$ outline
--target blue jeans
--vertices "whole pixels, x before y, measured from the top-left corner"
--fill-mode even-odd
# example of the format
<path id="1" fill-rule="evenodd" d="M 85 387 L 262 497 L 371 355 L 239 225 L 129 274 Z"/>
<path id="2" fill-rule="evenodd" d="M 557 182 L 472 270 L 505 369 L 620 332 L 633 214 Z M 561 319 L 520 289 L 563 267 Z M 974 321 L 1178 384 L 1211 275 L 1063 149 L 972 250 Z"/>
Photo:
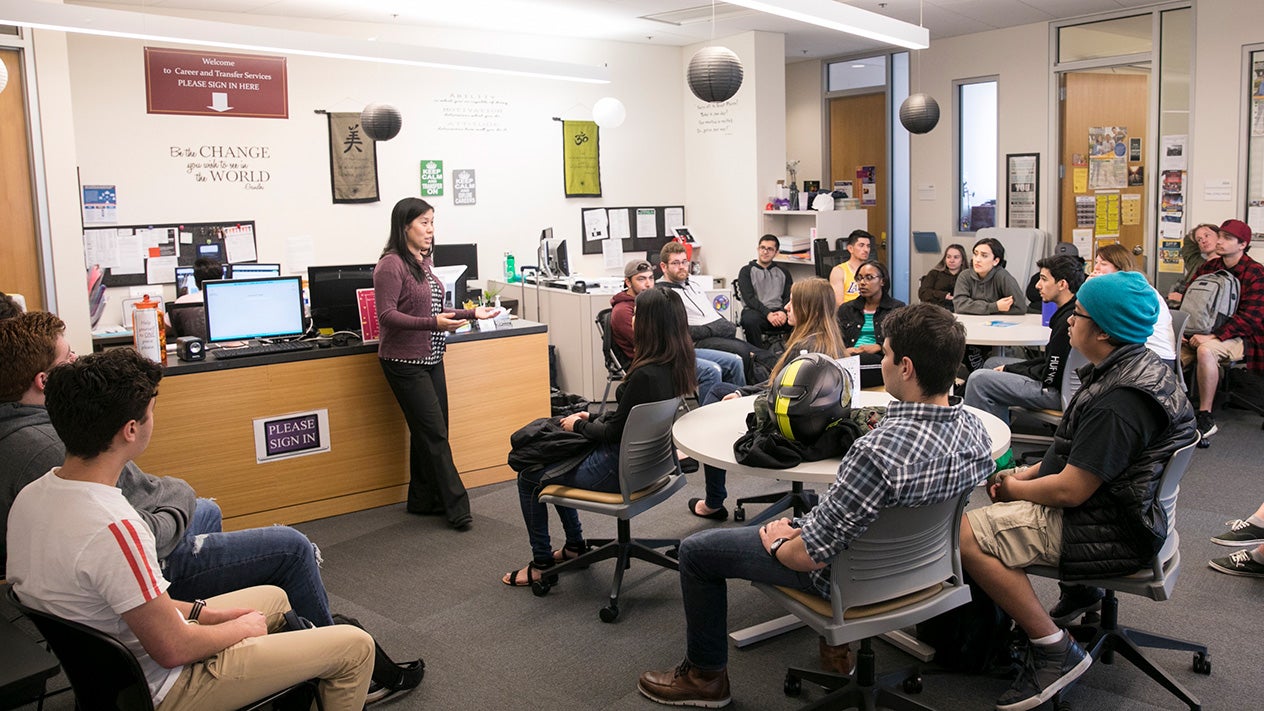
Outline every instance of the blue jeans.
<path id="1" fill-rule="evenodd" d="M 545 469 L 534 467 L 518 474 L 518 489 L 522 513 L 535 562 L 549 564 L 553 561 L 546 505 L 538 502 L 537 498 L 541 489 L 549 485 L 556 484 L 604 492 L 620 492 L 618 472 L 619 468 L 619 444 L 603 444 L 598 445 L 575 469 L 547 479 L 542 478 Z M 581 546 L 585 543 L 577 510 L 569 507 L 554 506 L 565 530 L 566 543 L 575 546 Z"/>
<path id="2" fill-rule="evenodd" d="M 1062 407 L 1061 393 L 1059 389 L 1045 386 L 1040 382 L 1021 374 L 994 371 L 994 367 L 1020 361 L 1016 358 L 995 357 L 987 359 L 982 368 L 971 373 L 966 384 L 964 403 L 994 415 L 1007 424 L 1010 420 L 1009 406 L 1019 406 L 1034 409 L 1058 409 Z"/>
<path id="3" fill-rule="evenodd" d="M 294 611 L 318 626 L 332 625 L 326 592 L 319 571 L 318 552 L 314 544 L 298 531 L 287 526 L 270 526 L 231 532 L 222 532 L 220 508 L 213 501 L 199 498 L 192 519 L 182 539 L 161 563 L 163 574 L 171 584 L 168 591 L 173 599 L 187 601 L 207 598 L 258 585 L 274 585 L 284 590 Z"/>
<path id="4" fill-rule="evenodd" d="M 719 670 L 726 667 L 728 655 L 727 624 L 727 580 L 735 578 L 756 581 L 814 592 L 809 573 L 792 571 L 769 556 L 763 546 L 758 527 L 735 527 L 704 530 L 685 539 L 679 547 L 680 578 L 686 621 L 687 659 L 701 670 Z"/>
<path id="5" fill-rule="evenodd" d="M 698 360 L 709 361 L 719 367 L 722 381 L 740 387 L 747 384 L 743 360 L 738 354 L 706 348 L 696 348 L 695 355 Z"/>
<path id="6" fill-rule="evenodd" d="M 705 490 L 705 506 L 710 509 L 719 509 L 727 497 L 726 480 L 726 471 L 712 465 L 704 464 Z M 728 394 L 738 392 L 739 387 L 725 383 L 714 388 L 704 397 L 700 395 L 700 406 L 705 406 L 720 401 Z"/>

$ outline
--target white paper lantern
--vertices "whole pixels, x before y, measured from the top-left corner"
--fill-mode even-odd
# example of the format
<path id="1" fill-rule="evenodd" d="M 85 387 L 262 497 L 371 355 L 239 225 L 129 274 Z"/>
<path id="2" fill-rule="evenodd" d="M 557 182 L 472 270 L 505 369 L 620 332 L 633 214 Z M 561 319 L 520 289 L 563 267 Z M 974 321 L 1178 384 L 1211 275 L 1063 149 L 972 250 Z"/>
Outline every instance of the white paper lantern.
<path id="1" fill-rule="evenodd" d="M 365 107 L 361 114 L 361 124 L 366 135 L 376 141 L 386 141 L 395 137 L 402 128 L 402 119 L 399 111 L 393 105 L 378 103 L 374 103 Z"/>
<path id="2" fill-rule="evenodd" d="M 601 128 L 616 128 L 623 124 L 626 118 L 626 109 L 623 103 L 615 97 L 604 97 L 596 102 L 593 109 L 593 119 Z"/>
<path id="3" fill-rule="evenodd" d="M 690 60 L 687 73 L 688 84 L 693 94 L 701 100 L 714 103 L 723 102 L 733 97 L 741 87 L 744 73 L 740 58 L 732 51 L 724 47 L 714 46 L 701 49 Z"/>
<path id="4" fill-rule="evenodd" d="M 900 122 L 910 133 L 919 134 L 926 134 L 936 126 L 940 116 L 940 111 L 937 101 L 925 93 L 917 93 L 909 96 L 902 104 L 899 111 Z"/>
<path id="5" fill-rule="evenodd" d="M 0 61 L 0 91 L 3 91 L 7 85 L 8 75 L 7 65 L 2 61 Z"/>

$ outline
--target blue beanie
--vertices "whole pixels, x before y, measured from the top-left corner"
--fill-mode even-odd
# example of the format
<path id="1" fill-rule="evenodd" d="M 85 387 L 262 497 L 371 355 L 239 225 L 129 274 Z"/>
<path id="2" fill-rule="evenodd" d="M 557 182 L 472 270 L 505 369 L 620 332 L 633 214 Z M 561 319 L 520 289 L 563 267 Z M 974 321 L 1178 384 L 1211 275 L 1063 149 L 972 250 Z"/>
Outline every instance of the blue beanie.
<path id="1" fill-rule="evenodd" d="M 1150 337 L 1158 317 L 1159 301 L 1155 292 L 1139 272 L 1116 272 L 1089 278 L 1077 291 L 1076 298 L 1090 318 L 1108 335 L 1122 343 L 1143 343 Z"/>

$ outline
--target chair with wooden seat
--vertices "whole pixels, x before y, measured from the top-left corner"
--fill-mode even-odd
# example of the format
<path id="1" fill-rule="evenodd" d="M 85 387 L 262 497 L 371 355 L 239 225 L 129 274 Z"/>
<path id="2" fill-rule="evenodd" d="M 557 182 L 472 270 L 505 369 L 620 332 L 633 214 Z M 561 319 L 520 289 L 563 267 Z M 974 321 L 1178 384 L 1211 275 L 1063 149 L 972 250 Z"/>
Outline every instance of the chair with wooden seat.
<path id="1" fill-rule="evenodd" d="M 911 626 L 970 602 L 971 592 L 965 581 L 959 555 L 959 535 L 962 513 L 971 493 L 967 491 L 956 497 L 930 506 L 884 508 L 869 528 L 831 561 L 830 599 L 786 587 L 757 583 L 753 585 L 791 612 L 834 646 L 861 640 L 855 672 L 850 676 L 808 669 L 789 668 L 783 685 L 787 695 L 798 696 L 803 679 L 821 685 L 831 692 L 806 708 L 884 708 L 912 711 L 929 711 L 929 707 L 895 692 L 896 683 L 909 693 L 921 692 L 921 679 L 915 667 L 876 676 L 872 637 Z"/>
<path id="2" fill-rule="evenodd" d="M 545 595 L 559 574 L 611 558 L 617 559 L 607 607 L 600 608 L 600 619 L 605 622 L 614 622 L 620 613 L 618 605 L 624 571 L 634 557 L 673 570 L 678 570 L 678 561 L 656 549 L 678 547 L 680 540 L 631 538 L 630 519 L 668 499 L 686 484 L 675 453 L 671 430 L 677 413 L 684 401 L 678 398 L 637 405 L 629 413 L 620 444 L 619 469 L 620 492 L 601 492 L 560 485 L 544 486 L 538 497 L 539 502 L 617 517 L 617 536 L 613 539 L 588 539 L 590 549 L 580 556 L 558 564 L 549 570 L 546 578 L 531 585 L 536 596 Z"/>

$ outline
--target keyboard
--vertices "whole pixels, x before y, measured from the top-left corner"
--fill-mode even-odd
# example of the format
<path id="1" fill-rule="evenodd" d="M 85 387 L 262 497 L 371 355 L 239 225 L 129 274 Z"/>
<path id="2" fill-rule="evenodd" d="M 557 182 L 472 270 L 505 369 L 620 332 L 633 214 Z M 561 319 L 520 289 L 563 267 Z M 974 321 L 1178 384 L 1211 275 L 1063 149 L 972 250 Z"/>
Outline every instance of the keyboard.
<path id="1" fill-rule="evenodd" d="M 215 360 L 220 360 L 263 355 L 269 355 L 310 350 L 315 347 L 314 343 L 306 341 L 286 341 L 247 346 L 236 348 L 219 348 L 212 351 Z"/>

